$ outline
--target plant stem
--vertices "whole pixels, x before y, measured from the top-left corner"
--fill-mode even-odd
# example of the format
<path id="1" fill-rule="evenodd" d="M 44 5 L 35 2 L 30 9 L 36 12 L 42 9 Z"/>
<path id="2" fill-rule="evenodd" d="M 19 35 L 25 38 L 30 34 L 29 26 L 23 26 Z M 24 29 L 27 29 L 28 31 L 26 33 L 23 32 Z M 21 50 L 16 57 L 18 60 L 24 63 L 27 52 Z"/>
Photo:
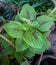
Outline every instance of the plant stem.
<path id="1" fill-rule="evenodd" d="M 52 1 L 56 7 L 56 0 L 52 0 Z"/>
<path id="2" fill-rule="evenodd" d="M 40 65 L 42 58 L 43 54 L 41 54 L 38 64 L 39 65 Z"/>
<path id="3" fill-rule="evenodd" d="M 56 56 L 52 55 L 43 55 L 43 57 L 41 61 L 47 58 L 52 58 L 56 60 Z"/>
<path id="4" fill-rule="evenodd" d="M 50 15 L 56 11 L 56 6 L 51 12 L 49 15 Z"/>
<path id="5" fill-rule="evenodd" d="M 4 39 L 6 41 L 12 46 L 15 48 L 15 45 L 9 40 L 4 36 L 1 34 L 0 33 L 0 37 Z"/>
<path id="6" fill-rule="evenodd" d="M 50 0 L 54 3 L 55 7 L 54 8 L 49 15 L 50 15 L 56 11 L 56 0 Z"/>

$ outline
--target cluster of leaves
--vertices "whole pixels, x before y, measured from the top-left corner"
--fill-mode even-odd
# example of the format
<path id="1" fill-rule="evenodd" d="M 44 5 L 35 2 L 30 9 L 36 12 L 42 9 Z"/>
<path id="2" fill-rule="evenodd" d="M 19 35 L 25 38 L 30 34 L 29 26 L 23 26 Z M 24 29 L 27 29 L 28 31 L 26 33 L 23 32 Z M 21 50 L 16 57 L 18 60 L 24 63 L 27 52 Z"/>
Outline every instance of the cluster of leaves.
<path id="1" fill-rule="evenodd" d="M 15 48 L 12 46 L 7 42 L 1 38 L 0 37 L 0 42 L 3 47 L 4 45 L 5 50 L 4 48 L 4 52 L 6 55 L 10 55 L 10 59 L 16 58 L 17 61 L 22 65 L 28 65 L 30 64 L 26 61 L 24 63 L 23 60 L 26 60 L 28 59 L 26 58 L 30 59 L 34 56 L 36 55 L 34 54 L 41 54 L 50 48 L 51 46 L 48 40 L 47 39 L 48 34 L 49 36 L 51 25 L 52 27 L 53 22 L 53 18 L 49 16 L 45 15 L 42 15 L 38 17 L 35 16 L 37 15 L 36 12 L 33 7 L 28 4 L 25 4 L 22 8 L 21 12 L 17 14 L 14 21 L 12 21 L 5 26 L 4 28 L 7 33 L 4 33 L 4 36 L 8 38 L 10 41 L 14 43 L 15 47 Z"/>

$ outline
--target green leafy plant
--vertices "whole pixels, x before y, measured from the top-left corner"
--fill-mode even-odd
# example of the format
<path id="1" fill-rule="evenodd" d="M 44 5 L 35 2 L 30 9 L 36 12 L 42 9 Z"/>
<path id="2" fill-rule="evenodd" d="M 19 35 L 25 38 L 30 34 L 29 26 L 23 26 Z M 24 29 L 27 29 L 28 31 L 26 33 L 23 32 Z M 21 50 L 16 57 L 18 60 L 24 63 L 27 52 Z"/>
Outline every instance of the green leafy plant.
<path id="1" fill-rule="evenodd" d="M 50 29 L 53 23 L 53 18 L 48 16 L 48 15 L 41 15 L 42 16 L 36 17 L 36 12 L 33 7 L 28 4 L 26 4 L 22 7 L 22 9 L 20 13 L 16 15 L 15 20 L 7 24 L 4 28 L 7 33 L 6 33 L 6 35 L 4 35 L 6 38 L 9 38 L 5 40 L 4 40 L 5 38 L 4 39 L 2 39 L 3 38 L 3 36 L 0 36 L 0 37 L 2 37 L 0 40 L 0 42 L 2 43 L 3 46 L 4 46 L 5 50 L 4 53 L 11 56 L 14 55 L 14 57 L 13 58 L 16 58 L 17 61 L 22 65 L 29 65 L 28 61 L 27 61 L 27 57 L 28 59 L 31 59 L 33 56 L 35 56 L 35 54 L 41 54 L 44 53 L 46 50 L 48 50 L 51 46 L 48 40 L 47 37 L 50 32 Z M 24 63 L 23 60 L 26 60 Z M 4 41 L 1 41 L 1 40 L 4 40 Z M 8 39 L 10 40 L 9 42 Z M 10 42 L 10 41 L 12 41 Z M 11 43 L 11 42 L 13 42 Z M 11 45 L 13 45 L 11 46 Z M 7 51 L 5 52 L 5 51 Z M 10 44 L 9 43 L 10 43 Z M 23 63 L 22 62 L 23 62 Z M 22 63 L 22 64 L 21 63 Z"/>

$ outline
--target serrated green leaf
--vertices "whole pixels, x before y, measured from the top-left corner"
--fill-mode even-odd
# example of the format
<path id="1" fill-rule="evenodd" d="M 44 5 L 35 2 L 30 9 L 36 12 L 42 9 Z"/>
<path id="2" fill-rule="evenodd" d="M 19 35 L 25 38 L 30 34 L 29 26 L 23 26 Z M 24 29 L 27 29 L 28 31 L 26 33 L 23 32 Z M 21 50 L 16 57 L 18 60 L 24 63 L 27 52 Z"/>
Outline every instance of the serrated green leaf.
<path id="1" fill-rule="evenodd" d="M 49 31 L 44 32 L 44 34 L 47 38 L 48 37 L 51 31 L 52 30 L 47 30 Z"/>
<path id="2" fill-rule="evenodd" d="M 41 44 L 42 40 L 42 38 L 41 40 L 42 36 L 41 33 L 37 31 L 29 31 L 25 33 L 24 38 L 23 38 L 26 43 L 30 46 L 34 48 L 42 48 L 42 42 Z"/>
<path id="3" fill-rule="evenodd" d="M 24 53 L 25 52 L 16 52 L 15 55 L 16 60 L 20 63 L 23 61 Z"/>
<path id="4" fill-rule="evenodd" d="M 43 39 L 42 37 L 43 43 L 42 41 L 43 47 L 38 49 L 39 48 L 35 48 L 31 47 L 29 49 L 36 54 L 41 54 L 50 48 L 51 46 L 49 42 L 45 36 L 43 34 Z"/>
<path id="5" fill-rule="evenodd" d="M 16 38 L 21 38 L 23 35 L 22 24 L 18 22 L 12 21 L 14 22 L 11 22 L 5 26 L 4 30 L 5 28 L 5 30 L 11 37 Z"/>
<path id="6" fill-rule="evenodd" d="M 25 4 L 22 8 L 22 9 L 19 15 L 19 17 L 23 22 L 24 19 L 35 20 L 36 16 L 36 13 L 33 7 L 28 4 Z"/>
<path id="7" fill-rule="evenodd" d="M 21 65 L 29 65 L 28 61 L 24 61 Z"/>
<path id="8" fill-rule="evenodd" d="M 37 49 L 38 53 L 41 53 L 50 48 L 50 44 L 46 37 L 38 31 L 34 30 L 36 31 L 30 31 L 26 32 L 24 38 L 23 37 L 24 40 L 30 47 L 35 48 Z"/>
<path id="9" fill-rule="evenodd" d="M 21 39 L 16 39 L 15 46 L 16 44 L 16 49 L 17 53 L 18 51 L 22 51 L 26 50 L 29 46 Z"/>
<path id="10" fill-rule="evenodd" d="M 30 27 L 31 26 L 26 23 L 23 23 L 23 28 L 25 31 L 29 30 Z"/>
<path id="11" fill-rule="evenodd" d="M 9 46 L 5 48 L 4 51 L 5 54 L 10 55 L 14 53 L 15 51 L 15 49 L 11 46 Z"/>
<path id="12" fill-rule="evenodd" d="M 29 49 L 25 50 L 25 57 L 29 58 L 30 60 L 34 55 L 35 57 L 35 53 L 33 52 Z"/>
<path id="13" fill-rule="evenodd" d="M 43 16 L 40 16 L 37 18 L 38 22 L 40 25 L 39 30 L 43 32 L 44 32 L 50 29 L 53 23 L 53 18 L 46 15 L 41 15 Z"/>
<path id="14" fill-rule="evenodd" d="M 49 9 L 47 10 L 47 14 L 51 13 L 51 11 L 53 10 Z"/>
<path id="15" fill-rule="evenodd" d="M 0 53 L 0 65 L 9 65 L 9 61 L 8 56 L 3 53 Z"/>
<path id="16" fill-rule="evenodd" d="M 33 53 L 38 54 L 43 54 L 41 53 L 45 52 L 44 46 L 42 49 L 41 49 L 30 47 L 30 49 Z"/>
<path id="17" fill-rule="evenodd" d="M 32 27 L 38 29 L 40 25 L 39 25 L 38 21 L 33 21 L 31 25 Z"/>
<path id="18" fill-rule="evenodd" d="M 45 35 L 41 35 L 43 36 L 43 41 L 44 45 L 43 46 L 45 50 L 45 51 L 49 49 L 51 46 L 50 42 L 48 40 Z"/>
<path id="19" fill-rule="evenodd" d="M 15 20 L 13 21 L 20 21 L 19 17 L 19 13 L 15 16 Z"/>

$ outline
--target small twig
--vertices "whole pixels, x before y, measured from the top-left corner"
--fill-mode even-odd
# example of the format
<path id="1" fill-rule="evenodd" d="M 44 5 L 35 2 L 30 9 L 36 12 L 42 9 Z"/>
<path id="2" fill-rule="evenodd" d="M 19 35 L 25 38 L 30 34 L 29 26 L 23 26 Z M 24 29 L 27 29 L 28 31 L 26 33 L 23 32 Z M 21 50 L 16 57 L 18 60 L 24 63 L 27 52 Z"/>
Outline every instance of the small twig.
<path id="1" fill-rule="evenodd" d="M 0 37 L 7 41 L 9 44 L 15 48 L 15 45 L 9 40 L 4 36 L 1 34 L 0 33 Z"/>
<path id="2" fill-rule="evenodd" d="M 39 65 L 40 65 L 42 58 L 43 54 L 41 54 L 38 64 Z"/>
<path id="3" fill-rule="evenodd" d="M 41 61 L 42 61 L 47 58 L 52 58 L 56 60 L 56 56 L 50 55 L 45 55 L 41 54 L 40 59 L 38 65 L 40 65 Z"/>
<path id="4" fill-rule="evenodd" d="M 43 57 L 41 61 L 47 58 L 52 58 L 56 60 L 56 56 L 50 55 L 43 55 Z"/>
<path id="5" fill-rule="evenodd" d="M 50 0 L 54 3 L 55 7 L 54 8 L 49 15 L 50 15 L 56 11 L 56 0 Z"/>
<path id="6" fill-rule="evenodd" d="M 56 6 L 51 12 L 49 15 L 50 15 L 56 11 Z"/>

